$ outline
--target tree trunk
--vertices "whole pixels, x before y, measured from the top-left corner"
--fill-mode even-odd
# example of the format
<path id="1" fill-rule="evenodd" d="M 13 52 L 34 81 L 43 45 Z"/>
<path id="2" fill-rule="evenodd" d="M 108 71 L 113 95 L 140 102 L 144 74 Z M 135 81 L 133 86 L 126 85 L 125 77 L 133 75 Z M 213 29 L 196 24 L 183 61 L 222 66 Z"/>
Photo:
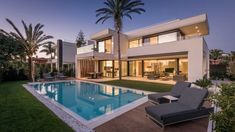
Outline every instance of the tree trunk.
<path id="1" fill-rule="evenodd" d="M 28 74 L 29 78 L 29 81 L 34 82 L 34 77 L 33 64 L 32 57 L 30 56 L 28 56 L 28 64 L 29 76 Z"/>
<path id="2" fill-rule="evenodd" d="M 52 52 L 51 54 L 50 62 L 51 64 L 51 72 L 53 72 L 53 68 L 52 57 Z"/>
<path id="3" fill-rule="evenodd" d="M 119 71 L 119 80 L 122 80 L 122 68 L 121 57 L 120 44 L 120 29 L 117 30 L 118 38 L 118 57 Z"/>

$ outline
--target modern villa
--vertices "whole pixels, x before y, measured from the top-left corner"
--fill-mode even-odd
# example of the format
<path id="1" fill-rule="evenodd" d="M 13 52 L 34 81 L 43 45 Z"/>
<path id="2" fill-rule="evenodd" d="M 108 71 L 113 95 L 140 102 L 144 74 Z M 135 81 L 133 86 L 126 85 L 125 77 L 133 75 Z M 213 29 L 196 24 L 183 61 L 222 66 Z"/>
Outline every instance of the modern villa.
<path id="1" fill-rule="evenodd" d="M 200 15 L 182 19 L 178 19 L 171 21 L 142 28 L 126 32 L 121 33 L 120 38 L 121 51 L 122 69 L 122 76 L 141 77 L 146 77 L 150 79 L 173 80 L 178 81 L 180 80 L 192 82 L 203 77 L 205 75 L 209 75 L 209 51 L 204 36 L 209 35 L 209 28 L 207 16 L 205 13 Z M 90 38 L 92 43 L 88 45 L 78 48 L 75 62 L 76 78 L 80 78 L 87 77 L 89 72 L 101 72 L 103 77 L 114 78 L 119 76 L 118 59 L 117 33 L 111 29 L 105 29 L 105 30 L 92 34 Z"/>

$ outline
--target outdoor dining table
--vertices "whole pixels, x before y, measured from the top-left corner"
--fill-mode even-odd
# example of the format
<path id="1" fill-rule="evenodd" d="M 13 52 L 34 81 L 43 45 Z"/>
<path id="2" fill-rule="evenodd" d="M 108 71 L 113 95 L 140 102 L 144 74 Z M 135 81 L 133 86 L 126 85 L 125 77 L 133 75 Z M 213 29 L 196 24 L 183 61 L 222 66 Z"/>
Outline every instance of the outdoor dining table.
<path id="1" fill-rule="evenodd" d="M 89 72 L 88 75 L 92 78 L 90 79 L 95 79 L 96 77 L 96 73 L 94 72 Z"/>

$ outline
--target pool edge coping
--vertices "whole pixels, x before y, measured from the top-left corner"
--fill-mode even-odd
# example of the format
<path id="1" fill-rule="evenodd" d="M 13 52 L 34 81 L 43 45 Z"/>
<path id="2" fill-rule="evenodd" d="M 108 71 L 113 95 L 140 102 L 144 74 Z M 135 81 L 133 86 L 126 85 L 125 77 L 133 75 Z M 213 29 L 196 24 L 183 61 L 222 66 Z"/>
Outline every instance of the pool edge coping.
<path id="1" fill-rule="evenodd" d="M 28 91 L 42 103 L 49 109 L 60 119 L 64 122 L 74 130 L 77 132 L 93 132 L 95 131 L 90 128 L 89 128 L 86 126 L 72 115 L 69 113 L 64 109 L 66 107 L 60 107 L 62 106 L 57 104 L 60 104 L 56 102 L 49 99 L 45 98 L 45 96 L 41 95 L 34 90 L 33 89 L 32 87 L 27 84 L 23 84 L 23 87 Z"/>
<path id="2" fill-rule="evenodd" d="M 36 92 L 30 85 L 35 84 L 47 83 L 66 82 L 71 82 L 71 81 L 92 83 L 94 84 L 110 86 L 117 87 L 122 89 L 131 90 L 142 92 L 144 92 L 146 95 L 152 93 L 157 93 L 155 92 L 151 92 L 143 90 L 134 89 L 123 87 L 112 85 L 99 83 L 86 81 L 82 80 L 58 80 L 60 81 L 40 82 L 30 82 L 27 84 L 22 85 L 33 95 L 54 113 L 62 120 L 73 129 L 76 131 L 86 131 L 86 132 L 90 131 L 94 131 L 93 129 L 127 112 L 147 102 L 148 100 L 147 96 L 143 97 L 121 107 L 113 110 L 112 112 L 96 117 L 95 118 L 88 121 L 83 118 L 74 112 L 62 105 L 57 102 L 50 99 Z M 81 130 L 81 128 L 83 129 L 85 130 Z"/>

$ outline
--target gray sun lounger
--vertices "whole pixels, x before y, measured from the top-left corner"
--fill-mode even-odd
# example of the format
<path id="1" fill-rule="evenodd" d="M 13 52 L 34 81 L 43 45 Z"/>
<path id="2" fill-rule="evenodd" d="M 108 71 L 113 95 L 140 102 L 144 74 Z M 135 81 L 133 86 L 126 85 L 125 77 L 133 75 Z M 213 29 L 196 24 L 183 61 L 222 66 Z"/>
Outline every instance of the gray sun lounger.
<path id="1" fill-rule="evenodd" d="M 162 98 L 163 96 L 168 95 L 169 95 L 179 98 L 183 91 L 191 86 L 191 83 L 187 82 L 180 81 L 176 83 L 173 87 L 171 91 L 172 92 L 168 92 L 153 94 L 149 94 L 148 97 L 149 100 L 154 103 L 159 104 L 168 102 L 168 100 Z"/>
<path id="2" fill-rule="evenodd" d="M 43 79 L 46 81 L 50 81 L 54 80 L 54 76 L 53 78 L 50 73 L 44 73 L 43 75 Z"/>
<path id="3" fill-rule="evenodd" d="M 58 72 L 57 74 L 57 78 L 61 80 L 65 79 L 66 78 L 68 77 L 63 75 L 65 74 L 61 73 Z"/>
<path id="4" fill-rule="evenodd" d="M 202 107 L 203 101 L 204 103 L 204 98 L 208 95 L 208 91 L 206 89 L 190 88 L 189 89 L 185 89 L 181 96 L 177 102 L 161 104 L 153 106 L 146 107 L 145 110 L 147 114 L 147 118 L 148 117 L 154 121 L 159 125 L 164 128 L 165 126 L 173 124 L 190 120 L 199 119 L 199 118 L 208 117 L 211 112 L 213 112 L 214 107 L 205 108 L 207 107 Z"/>

